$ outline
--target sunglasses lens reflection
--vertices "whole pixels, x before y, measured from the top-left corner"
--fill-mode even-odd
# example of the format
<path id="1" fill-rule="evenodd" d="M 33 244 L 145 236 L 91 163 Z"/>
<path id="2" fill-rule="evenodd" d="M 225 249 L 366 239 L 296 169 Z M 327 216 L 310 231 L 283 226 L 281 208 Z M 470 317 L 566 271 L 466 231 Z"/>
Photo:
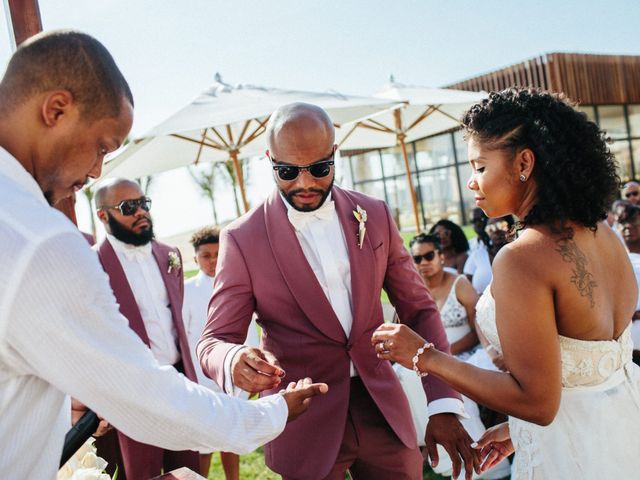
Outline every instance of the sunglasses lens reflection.
<path id="1" fill-rule="evenodd" d="M 421 263 L 423 259 L 430 262 L 431 261 L 435 258 L 435 251 L 430 251 L 423 255 L 417 255 L 413 256 L 413 259 L 416 264 L 420 264 Z"/>
<path id="2" fill-rule="evenodd" d="M 138 208 L 141 208 L 145 211 L 150 211 L 151 200 L 146 198 L 140 199 L 123 201 L 120 206 L 121 213 L 125 216 L 129 216 L 134 215 Z"/>

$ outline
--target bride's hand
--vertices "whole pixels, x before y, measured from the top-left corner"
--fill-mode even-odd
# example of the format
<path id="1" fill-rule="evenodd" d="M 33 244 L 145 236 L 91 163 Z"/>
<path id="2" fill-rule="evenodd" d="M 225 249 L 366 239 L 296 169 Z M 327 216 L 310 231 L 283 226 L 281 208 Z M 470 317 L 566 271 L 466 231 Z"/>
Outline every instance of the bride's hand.
<path id="1" fill-rule="evenodd" d="M 514 448 L 510 436 L 508 423 L 505 422 L 488 429 L 476 443 L 475 449 L 480 449 L 480 455 L 483 460 L 481 467 L 481 473 L 493 467 L 514 452 Z"/>
<path id="2" fill-rule="evenodd" d="M 372 335 L 371 342 L 374 347 L 378 357 L 396 362 L 409 369 L 413 368 L 412 360 L 415 355 L 417 350 L 425 344 L 425 340 L 414 331 L 405 325 L 401 324 L 381 324 Z"/>

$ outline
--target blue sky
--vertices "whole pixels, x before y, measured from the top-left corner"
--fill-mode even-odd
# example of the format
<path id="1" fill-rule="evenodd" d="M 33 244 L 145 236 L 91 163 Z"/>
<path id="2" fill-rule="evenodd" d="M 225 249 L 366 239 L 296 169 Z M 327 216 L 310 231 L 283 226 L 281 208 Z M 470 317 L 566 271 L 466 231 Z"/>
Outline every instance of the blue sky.
<path id="1" fill-rule="evenodd" d="M 190 101 L 212 81 L 215 73 L 219 71 L 227 82 L 321 91 L 331 89 L 354 94 L 370 94 L 380 89 L 392 73 L 399 82 L 418 85 L 439 86 L 470 77 L 542 54 L 556 51 L 640 55 L 640 2 L 636 0 L 581 1 L 573 0 L 503 1 L 333 0 L 313 1 L 295 0 L 248 1 L 162 0 L 39 0 L 44 29 L 71 28 L 91 33 L 109 48 L 131 85 L 137 103 L 132 135 L 139 136 Z M 192 227 L 198 216 L 188 219 L 154 199 L 157 229 L 160 234 L 174 233 Z M 3 66 L 10 55 L 5 28 L 0 27 L 0 61 Z M 164 183 L 189 185 L 185 174 L 173 173 L 167 181 L 162 174 L 157 189 Z M 234 216 L 228 199 L 221 199 L 227 217 Z M 196 192 L 185 192 L 193 203 L 200 200 Z M 256 187 L 252 194 L 259 197 L 266 189 Z"/>

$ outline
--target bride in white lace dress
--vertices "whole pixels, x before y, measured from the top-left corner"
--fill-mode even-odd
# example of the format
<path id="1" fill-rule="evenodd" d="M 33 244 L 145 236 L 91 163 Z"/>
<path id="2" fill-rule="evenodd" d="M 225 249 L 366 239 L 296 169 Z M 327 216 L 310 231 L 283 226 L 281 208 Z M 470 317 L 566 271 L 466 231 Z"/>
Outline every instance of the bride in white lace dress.
<path id="1" fill-rule="evenodd" d="M 510 416 L 509 422 L 488 431 L 479 442 L 486 467 L 515 450 L 513 480 L 563 479 L 625 479 L 638 477 L 637 457 L 640 452 L 640 368 L 633 364 L 629 329 L 638 293 L 633 271 L 624 248 L 611 229 L 600 222 L 619 185 L 615 162 L 606 145 L 603 133 L 563 99 L 549 93 L 512 89 L 497 93 L 472 108 L 463 119 L 469 144 L 469 160 L 473 171 L 468 187 L 475 192 L 477 205 L 491 218 L 513 213 L 521 220 L 518 238 L 500 251 L 493 263 L 494 277 L 478 304 L 477 323 L 491 344 L 502 353 L 507 372 L 493 372 L 479 369 L 440 352 L 403 325 L 382 325 L 371 338 L 380 358 L 393 360 L 418 372 L 436 375 L 470 398 Z"/>

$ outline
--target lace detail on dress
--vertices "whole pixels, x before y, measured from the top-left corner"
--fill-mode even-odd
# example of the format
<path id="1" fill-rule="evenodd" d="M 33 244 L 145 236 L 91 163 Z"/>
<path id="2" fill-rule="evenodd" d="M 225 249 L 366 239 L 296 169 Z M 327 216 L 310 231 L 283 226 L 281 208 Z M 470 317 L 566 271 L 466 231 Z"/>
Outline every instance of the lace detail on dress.
<path id="1" fill-rule="evenodd" d="M 628 326 L 617 340 L 601 341 L 585 341 L 562 336 L 559 336 L 561 352 L 562 370 L 562 383 L 565 388 L 596 385 L 604 382 L 615 372 L 624 367 L 632 358 L 633 345 L 630 334 L 630 326 Z"/>
<path id="2" fill-rule="evenodd" d="M 441 316 L 444 329 L 451 328 L 461 327 L 468 323 L 466 310 L 462 304 L 458 300 L 456 294 L 456 286 L 461 276 L 458 276 L 453 283 L 446 300 L 441 310 Z"/>
<path id="3" fill-rule="evenodd" d="M 607 380 L 611 375 L 625 366 L 632 358 L 633 345 L 630 334 L 630 324 L 617 340 L 601 341 L 588 341 L 576 339 L 559 335 L 562 367 L 562 385 L 566 388 L 597 385 Z M 488 286 L 477 304 L 477 323 L 490 344 L 502 354 L 502 350 L 495 320 L 495 302 Z"/>
<path id="4" fill-rule="evenodd" d="M 487 287 L 477 303 L 476 308 L 476 324 L 480 329 L 490 344 L 502 355 L 502 351 L 495 321 L 495 303 L 493 300 L 490 290 L 490 285 Z"/>

